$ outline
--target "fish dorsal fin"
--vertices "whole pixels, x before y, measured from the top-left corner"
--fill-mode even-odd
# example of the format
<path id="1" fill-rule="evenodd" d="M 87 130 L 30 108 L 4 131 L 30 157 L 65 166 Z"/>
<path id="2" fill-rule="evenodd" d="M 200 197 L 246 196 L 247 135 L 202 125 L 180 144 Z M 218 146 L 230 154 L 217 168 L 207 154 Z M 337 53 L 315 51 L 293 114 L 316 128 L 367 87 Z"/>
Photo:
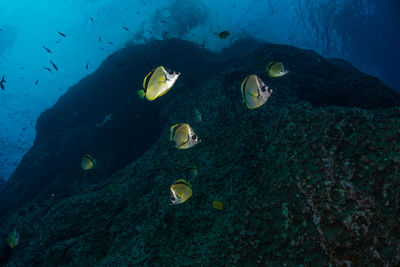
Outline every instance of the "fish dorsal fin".
<path id="1" fill-rule="evenodd" d="M 176 130 L 181 124 L 182 123 L 177 123 L 179 124 L 176 124 L 170 127 L 170 136 L 169 140 L 172 141 L 174 135 Z"/>
<path id="2" fill-rule="evenodd" d="M 247 76 L 243 82 L 242 81 L 241 90 L 243 98 L 245 98 L 245 88 L 248 80 L 250 76 L 248 76 L 248 78 Z"/>
<path id="3" fill-rule="evenodd" d="M 92 157 L 90 155 L 86 154 L 84 157 L 88 159 L 91 163 L 94 163 L 94 161 Z"/>
<path id="4" fill-rule="evenodd" d="M 190 183 L 183 179 L 181 179 L 177 181 L 174 183 L 174 185 L 181 184 L 185 185 L 191 188 L 191 187 Z"/>
<path id="5" fill-rule="evenodd" d="M 146 94 L 147 90 L 148 84 L 150 80 L 156 69 L 154 69 L 144 78 L 143 85 L 144 91 Z"/>
<path id="6" fill-rule="evenodd" d="M 271 68 L 272 66 L 278 62 L 270 62 L 267 67 L 267 73 Z"/>

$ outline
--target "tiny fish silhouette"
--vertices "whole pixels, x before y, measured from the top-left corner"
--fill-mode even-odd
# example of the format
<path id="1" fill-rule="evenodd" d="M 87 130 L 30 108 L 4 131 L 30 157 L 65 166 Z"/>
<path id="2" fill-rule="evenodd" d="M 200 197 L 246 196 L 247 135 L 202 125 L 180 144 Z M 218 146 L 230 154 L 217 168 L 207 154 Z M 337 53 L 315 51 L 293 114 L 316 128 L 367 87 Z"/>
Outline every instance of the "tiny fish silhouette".
<path id="1" fill-rule="evenodd" d="M 99 42 L 102 42 L 102 39 L 100 35 L 99 38 Z"/>
<path id="2" fill-rule="evenodd" d="M 58 32 L 62 37 L 66 37 L 67 36 L 63 33 L 58 31 Z"/>
<path id="3" fill-rule="evenodd" d="M 43 69 L 48 70 L 46 71 L 52 72 L 50 68 L 46 67 L 43 67 Z"/>
<path id="4" fill-rule="evenodd" d="M 38 82 L 40 81 L 36 80 L 35 83 L 35 85 L 38 85 Z"/>
<path id="5" fill-rule="evenodd" d="M 127 27 L 123 26 L 123 30 L 124 29 L 129 32 L 130 31 Z"/>
<path id="6" fill-rule="evenodd" d="M 90 19 L 93 23 L 93 18 L 91 17 L 90 18 Z"/>
<path id="7" fill-rule="evenodd" d="M 52 51 L 43 45 L 43 47 L 48 53 L 52 53 Z"/>
<path id="8" fill-rule="evenodd" d="M 2 80 L 0 82 L 0 86 L 2 90 L 5 90 L 4 83 L 6 82 L 3 74 Z"/>
<path id="9" fill-rule="evenodd" d="M 50 62 L 55 70 L 58 71 L 58 68 L 55 63 L 51 60 L 50 61 Z"/>
<path id="10" fill-rule="evenodd" d="M 89 62 L 87 62 L 85 69 L 88 70 L 88 66 Z"/>

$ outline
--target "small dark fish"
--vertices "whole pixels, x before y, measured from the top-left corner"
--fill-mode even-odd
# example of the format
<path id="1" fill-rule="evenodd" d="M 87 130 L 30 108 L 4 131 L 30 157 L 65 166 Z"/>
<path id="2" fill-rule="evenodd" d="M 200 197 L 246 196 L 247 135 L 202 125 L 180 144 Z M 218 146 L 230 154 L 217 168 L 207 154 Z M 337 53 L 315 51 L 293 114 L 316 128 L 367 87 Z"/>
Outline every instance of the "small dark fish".
<path id="1" fill-rule="evenodd" d="M 58 31 L 58 35 L 59 33 L 62 37 L 66 37 L 67 36 L 63 33 Z"/>
<path id="2" fill-rule="evenodd" d="M 98 39 L 99 39 L 99 42 L 102 42 L 102 39 L 100 35 Z"/>
<path id="3" fill-rule="evenodd" d="M 43 67 L 43 69 L 48 70 L 46 71 L 52 72 L 50 68 L 46 67 Z"/>
<path id="4" fill-rule="evenodd" d="M 164 20 L 161 20 L 161 23 L 168 23 Z"/>
<path id="5" fill-rule="evenodd" d="M 113 42 L 107 42 L 108 44 L 113 45 Z"/>
<path id="6" fill-rule="evenodd" d="M 28 128 L 26 127 L 22 128 L 22 130 L 24 131 Z"/>
<path id="7" fill-rule="evenodd" d="M 52 53 L 52 51 L 51 50 L 44 46 L 43 47 L 48 53 Z"/>
<path id="8" fill-rule="evenodd" d="M 40 81 L 36 80 L 35 82 L 35 86 L 39 84 L 37 83 Z"/>
<path id="9" fill-rule="evenodd" d="M 152 31 L 148 30 L 146 31 L 149 32 L 151 35 L 152 33 Z"/>
<path id="10" fill-rule="evenodd" d="M 168 32 L 164 32 L 163 31 L 162 36 L 164 39 L 169 39 L 168 34 Z"/>
<path id="11" fill-rule="evenodd" d="M 51 60 L 50 61 L 50 62 L 55 70 L 58 71 L 58 68 L 55 63 Z"/>
<path id="12" fill-rule="evenodd" d="M 4 84 L 6 81 L 4 77 L 4 76 L 3 74 L 2 80 L 0 82 L 0 86 L 2 90 L 5 90 Z"/>
<path id="13" fill-rule="evenodd" d="M 140 15 L 141 13 L 142 12 L 137 12 L 139 11 L 135 12 Z"/>
<path id="14" fill-rule="evenodd" d="M 93 22 L 93 18 L 91 17 L 89 17 L 92 22 Z"/>
<path id="15" fill-rule="evenodd" d="M 87 62 L 85 69 L 88 70 L 88 66 L 89 62 Z"/>
<path id="16" fill-rule="evenodd" d="M 231 34 L 227 31 L 223 31 L 219 33 L 218 36 L 220 39 L 225 39 L 229 37 L 230 35 Z"/>
<path id="17" fill-rule="evenodd" d="M 127 27 L 123 26 L 122 25 L 123 29 L 124 29 L 129 32 L 130 31 Z"/>

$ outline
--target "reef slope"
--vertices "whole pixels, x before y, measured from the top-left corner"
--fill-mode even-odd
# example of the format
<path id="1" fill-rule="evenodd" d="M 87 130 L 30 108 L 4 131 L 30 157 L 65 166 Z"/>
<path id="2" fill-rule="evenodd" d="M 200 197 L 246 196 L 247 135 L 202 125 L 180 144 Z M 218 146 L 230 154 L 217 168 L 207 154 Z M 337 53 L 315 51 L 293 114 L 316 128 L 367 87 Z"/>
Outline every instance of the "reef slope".
<path id="1" fill-rule="evenodd" d="M 248 39 L 239 41 L 219 54 L 213 54 L 184 41 L 168 40 L 123 49 L 105 61 L 99 70 L 70 89 L 54 107 L 42 114 L 37 123 L 38 136 L 33 147 L 24 158 L 14 174 L 0 192 L 2 241 L 15 225 L 21 236 L 21 243 L 11 251 L 4 246 L 1 259 L 7 266 L 112 266 L 250 266 L 315 264 L 319 265 L 338 264 L 399 264 L 400 234 L 396 223 L 399 216 L 400 134 L 400 96 L 376 79 L 362 73 L 346 62 L 323 58 L 315 53 L 288 46 L 258 43 Z M 152 103 L 138 100 L 135 91 L 140 88 L 142 79 L 152 67 L 162 64 L 181 72 L 181 76 L 171 92 Z M 240 84 L 246 76 L 255 73 L 275 90 L 269 101 L 260 109 L 248 110 L 241 100 Z M 200 173 L 192 182 L 194 196 L 182 205 L 169 206 L 169 185 L 182 177 L 182 169 L 189 165 L 196 165 Z M 168 140 L 170 126 L 179 122 L 190 123 L 202 142 L 189 150 L 176 150 Z M 283 78 L 271 79 L 264 74 L 265 63 L 275 60 L 281 60 L 291 72 Z M 98 170 L 86 173 L 79 169 L 80 154 L 91 152 L 98 160 Z M 101 128 L 93 126 L 111 112 L 113 120 Z M 221 201 L 225 208 L 221 211 L 212 208 L 212 200 Z M 194 107 L 202 113 L 202 122 L 196 121 Z M 132 153 L 132 148 L 141 145 L 141 149 Z"/>

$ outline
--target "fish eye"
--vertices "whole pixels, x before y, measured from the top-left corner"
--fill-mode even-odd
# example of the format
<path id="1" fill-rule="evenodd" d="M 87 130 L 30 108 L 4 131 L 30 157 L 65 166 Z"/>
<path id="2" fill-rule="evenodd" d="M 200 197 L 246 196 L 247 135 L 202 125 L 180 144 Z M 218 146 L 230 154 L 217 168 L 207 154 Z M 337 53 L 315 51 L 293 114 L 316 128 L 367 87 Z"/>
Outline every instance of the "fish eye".
<path id="1" fill-rule="evenodd" d="M 171 197 L 171 201 L 175 201 L 175 198 L 173 197 Z"/>
<path id="2" fill-rule="evenodd" d="M 170 75 L 173 75 L 175 72 L 171 70 L 168 72 Z"/>
<path id="3" fill-rule="evenodd" d="M 194 134 L 192 137 L 192 140 L 196 140 L 197 138 L 196 134 L 195 136 Z"/>
<path id="4" fill-rule="evenodd" d="M 266 86 L 264 86 L 261 88 L 262 92 L 266 92 Z"/>

